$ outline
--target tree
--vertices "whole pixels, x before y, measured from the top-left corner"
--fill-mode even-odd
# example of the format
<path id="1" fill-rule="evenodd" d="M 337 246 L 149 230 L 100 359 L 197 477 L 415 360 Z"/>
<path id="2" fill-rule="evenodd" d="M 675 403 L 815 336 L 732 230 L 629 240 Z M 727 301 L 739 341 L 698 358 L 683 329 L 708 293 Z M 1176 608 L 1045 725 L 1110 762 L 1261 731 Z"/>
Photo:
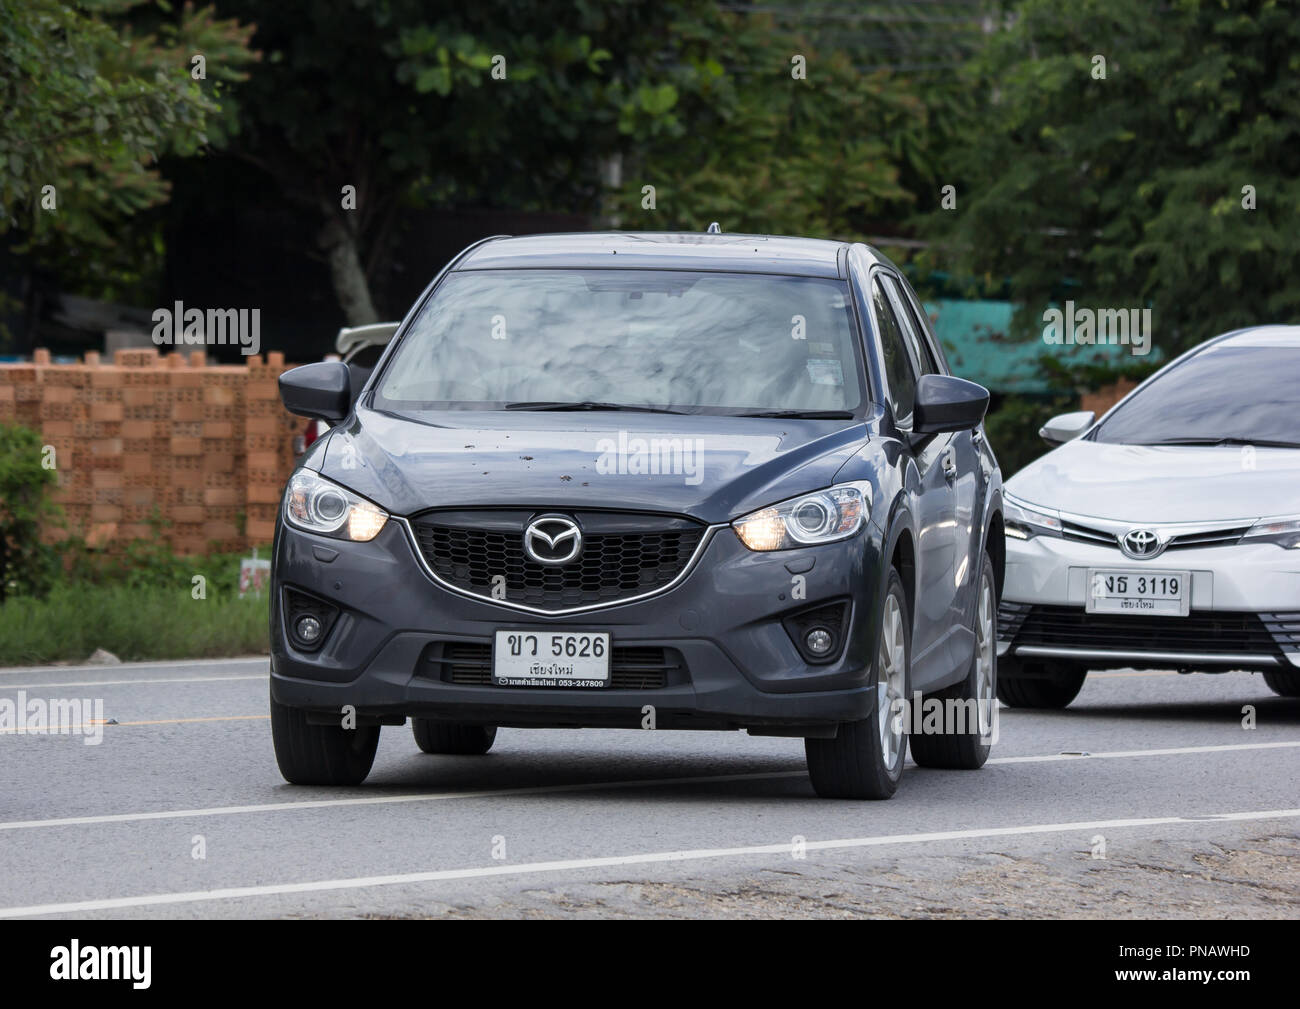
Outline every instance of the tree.
<path id="1" fill-rule="evenodd" d="M 901 153 L 925 128 L 926 108 L 900 80 L 885 70 L 861 74 L 848 52 L 784 27 L 759 9 L 738 13 L 712 6 L 680 15 L 672 28 L 676 47 L 655 85 L 644 84 L 622 110 L 620 124 L 628 149 L 629 180 L 619 201 L 624 225 L 655 230 L 677 227 L 701 229 L 715 219 L 727 230 L 846 237 L 864 234 L 875 216 L 903 216 L 913 197 L 899 183 Z"/>
<path id="2" fill-rule="evenodd" d="M 1012 297 L 1024 306 L 1016 321 L 1019 333 L 1040 329 L 1042 306 L 1067 294 L 1084 307 L 1151 307 L 1156 343 L 1167 351 L 1181 349 L 1236 326 L 1300 319 L 1300 292 L 1293 280 L 1300 267 L 1300 92 L 1295 85 L 1300 26 L 1294 3 L 1265 0 L 1174 0 L 1149 9 L 1121 0 L 1082 0 L 1065 8 L 1049 0 L 1027 0 L 1013 6 L 1011 27 L 997 33 L 973 68 L 971 86 L 990 99 L 970 131 L 965 177 L 956 212 L 938 211 L 931 223 L 934 235 L 950 244 L 960 265 L 977 274 L 1010 280 Z"/>
<path id="3" fill-rule="evenodd" d="M 320 224 L 314 240 L 328 264 L 336 297 L 350 325 L 377 320 L 374 284 L 388 264 L 404 208 L 460 202 L 533 209 L 556 206 L 589 208 L 600 203 L 600 154 L 617 135 L 619 109 L 639 68 L 669 40 L 661 5 L 637 0 L 585 1 L 559 6 L 536 0 L 493 0 L 456 9 L 432 8 L 418 0 L 321 0 L 306 19 L 290 5 L 268 7 L 252 0 L 224 0 L 222 10 L 257 19 L 256 45 L 268 54 L 266 67 L 238 90 L 241 127 L 237 155 L 258 166 L 282 196 L 309 210 Z"/>
<path id="4" fill-rule="evenodd" d="M 0 0 L 0 47 L 5 55 L 0 75 L 0 232 L 12 232 L 24 252 L 99 265 L 86 268 L 107 276 L 119 251 L 118 229 L 126 218 L 166 200 L 168 187 L 155 165 L 165 155 L 192 156 L 224 138 L 227 124 L 218 99 L 221 86 L 244 79 L 244 67 L 256 57 L 246 46 L 252 29 L 215 18 L 213 10 L 186 4 L 177 16 L 167 4 L 125 0 Z"/>

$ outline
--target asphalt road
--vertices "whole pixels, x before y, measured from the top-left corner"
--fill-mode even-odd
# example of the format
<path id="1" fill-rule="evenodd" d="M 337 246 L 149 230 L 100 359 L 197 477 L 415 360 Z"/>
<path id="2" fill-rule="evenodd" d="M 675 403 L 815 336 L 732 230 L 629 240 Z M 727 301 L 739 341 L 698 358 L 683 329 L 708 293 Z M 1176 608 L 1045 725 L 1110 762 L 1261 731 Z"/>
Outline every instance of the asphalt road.
<path id="1" fill-rule="evenodd" d="M 589 730 L 500 730 L 493 752 L 483 757 L 435 757 L 418 752 L 409 728 L 385 728 L 374 770 L 361 788 L 305 789 L 282 783 L 270 742 L 265 659 L 213 662 L 0 670 L 0 698 L 104 698 L 103 742 L 91 747 L 76 736 L 0 734 L 0 917 L 530 916 L 902 916 L 1295 917 L 1300 914 L 1300 701 L 1276 699 L 1257 676 L 1119 672 L 1092 675 L 1071 709 L 1046 714 L 1001 709 L 1000 738 L 989 765 L 978 773 L 908 769 L 893 801 L 820 801 L 804 777 L 802 741 L 720 733 Z M 1243 705 L 1254 706 L 1255 728 L 1243 728 Z"/>

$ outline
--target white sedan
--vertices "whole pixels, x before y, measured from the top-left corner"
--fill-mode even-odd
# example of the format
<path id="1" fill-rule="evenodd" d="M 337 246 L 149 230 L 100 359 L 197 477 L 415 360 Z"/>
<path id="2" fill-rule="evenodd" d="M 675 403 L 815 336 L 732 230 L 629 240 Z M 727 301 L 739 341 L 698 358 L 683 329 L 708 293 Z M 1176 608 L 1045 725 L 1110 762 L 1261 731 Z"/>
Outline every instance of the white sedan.
<path id="1" fill-rule="evenodd" d="M 1089 669 L 1125 667 L 1211 672 L 1259 670 L 1274 693 L 1300 697 L 1300 327 L 1268 326 L 1233 332 L 1204 343 L 1158 371 L 1098 420 L 1088 411 L 1052 419 L 1039 434 L 1061 445 L 1010 478 L 1005 487 L 1006 565 L 998 635 L 998 697 L 1012 707 L 1063 708 L 1076 696 Z"/>

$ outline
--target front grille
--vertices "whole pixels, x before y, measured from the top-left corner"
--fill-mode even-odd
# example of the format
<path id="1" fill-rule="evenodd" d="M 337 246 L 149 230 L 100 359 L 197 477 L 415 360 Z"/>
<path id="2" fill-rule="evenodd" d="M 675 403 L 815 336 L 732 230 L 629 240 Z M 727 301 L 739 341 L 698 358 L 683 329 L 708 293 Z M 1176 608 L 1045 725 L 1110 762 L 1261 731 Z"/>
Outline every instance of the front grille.
<path id="1" fill-rule="evenodd" d="M 687 682 L 686 662 L 676 649 L 653 646 L 625 646 L 612 648 L 610 689 L 660 689 L 671 683 Z M 492 649 L 490 643 L 438 642 L 430 647 L 424 658 L 423 673 L 446 682 L 464 685 L 491 685 Z"/>
<path id="2" fill-rule="evenodd" d="M 997 625 L 997 631 L 999 640 L 1009 641 L 1014 639 L 1032 609 L 1032 605 L 1013 602 L 1004 599 L 999 601 Z"/>
<path id="3" fill-rule="evenodd" d="M 1250 528 L 1250 525 L 1240 527 L 1177 535 L 1172 538 L 1165 550 L 1222 545 L 1236 544 Z"/>
<path id="4" fill-rule="evenodd" d="M 1067 539 L 1097 543 L 1118 548 L 1118 542 L 1114 534 L 1095 529 L 1068 521 L 1062 521 L 1062 536 Z"/>
<path id="5" fill-rule="evenodd" d="M 539 513 L 516 511 L 453 512 L 434 512 L 415 517 L 411 525 L 426 563 L 439 578 L 463 591 L 488 599 L 504 601 L 552 611 L 608 603 L 651 593 L 666 587 L 683 573 L 705 534 L 705 527 L 693 521 L 672 517 L 603 513 L 577 513 L 573 515 L 584 533 L 581 555 L 567 565 L 542 565 L 524 554 L 523 529 Z"/>
<path id="6" fill-rule="evenodd" d="M 1300 651 L 1300 613 L 1261 613 L 1260 617 L 1262 622 L 1272 635 L 1279 646 L 1285 651 Z"/>
<path id="7" fill-rule="evenodd" d="M 1186 617 L 1090 614 L 1080 608 L 1055 606 L 1032 606 L 1016 634 L 1002 633 L 1004 639 L 1014 637 L 1014 645 L 1144 652 L 1187 652 L 1278 654 L 1278 642 L 1257 614 L 1195 610 Z"/>
<path id="8" fill-rule="evenodd" d="M 1184 549 L 1228 545 L 1238 543 L 1250 526 L 1244 525 L 1239 527 L 1213 529 L 1175 534 L 1167 542 L 1162 552 Z M 1099 544 L 1120 550 L 1119 533 L 1088 526 L 1067 520 L 1062 520 L 1062 535 L 1065 539 Z"/>

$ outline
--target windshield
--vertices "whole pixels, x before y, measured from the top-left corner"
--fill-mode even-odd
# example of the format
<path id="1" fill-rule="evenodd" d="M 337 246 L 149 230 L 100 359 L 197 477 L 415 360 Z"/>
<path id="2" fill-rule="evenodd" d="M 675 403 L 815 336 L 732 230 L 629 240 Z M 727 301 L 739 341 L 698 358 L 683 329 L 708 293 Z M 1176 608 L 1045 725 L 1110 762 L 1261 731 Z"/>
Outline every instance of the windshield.
<path id="1" fill-rule="evenodd" d="M 1201 352 L 1169 371 L 1117 406 L 1092 435 L 1097 442 L 1131 444 L 1300 444 L 1300 349 L 1279 347 L 1221 346 Z"/>
<path id="2" fill-rule="evenodd" d="M 390 410 L 461 409 L 653 408 L 689 412 L 821 412 L 850 415 L 863 399 L 853 320 L 845 282 L 805 277 L 675 271 L 531 269 L 451 273 L 445 278 L 402 339 L 376 388 L 374 406 Z"/>

